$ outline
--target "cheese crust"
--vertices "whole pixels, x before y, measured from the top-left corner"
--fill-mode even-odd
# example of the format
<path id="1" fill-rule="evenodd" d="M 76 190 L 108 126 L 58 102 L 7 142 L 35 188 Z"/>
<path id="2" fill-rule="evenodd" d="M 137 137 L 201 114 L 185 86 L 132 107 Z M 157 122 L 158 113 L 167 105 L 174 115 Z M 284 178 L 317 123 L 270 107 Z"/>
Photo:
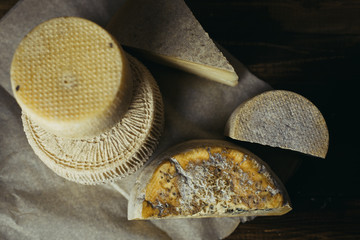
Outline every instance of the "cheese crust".
<path id="1" fill-rule="evenodd" d="M 237 140 L 257 143 L 296 151 L 311 155 L 318 157 L 325 158 L 328 150 L 329 140 L 329 135 L 327 125 L 324 118 L 318 108 L 306 98 L 296 93 L 283 90 L 271 90 L 258 95 L 239 105 L 233 112 L 229 118 L 225 127 L 225 135 Z"/>
<path id="2" fill-rule="evenodd" d="M 159 0 L 155 1 L 147 0 L 131 0 L 125 2 L 121 7 L 108 26 L 109 31 L 117 38 L 122 45 L 130 47 L 136 50 L 146 57 L 153 61 L 173 67 L 231 86 L 237 85 L 238 81 L 238 76 L 233 67 L 202 27 L 186 4 L 183 0 Z"/>
<path id="3" fill-rule="evenodd" d="M 121 120 L 109 130 L 104 132 L 96 137 L 83 139 L 74 139 L 59 137 L 45 130 L 23 112 L 22 117 L 25 132 L 28 140 L 35 152 L 44 163 L 57 174 L 71 181 L 83 184 L 97 184 L 104 183 L 125 177 L 133 173 L 141 167 L 151 156 L 158 144 L 158 142 L 163 130 L 164 118 L 162 98 L 158 87 L 154 79 L 148 70 L 136 59 L 127 54 L 134 78 L 133 96 L 129 109 Z"/>

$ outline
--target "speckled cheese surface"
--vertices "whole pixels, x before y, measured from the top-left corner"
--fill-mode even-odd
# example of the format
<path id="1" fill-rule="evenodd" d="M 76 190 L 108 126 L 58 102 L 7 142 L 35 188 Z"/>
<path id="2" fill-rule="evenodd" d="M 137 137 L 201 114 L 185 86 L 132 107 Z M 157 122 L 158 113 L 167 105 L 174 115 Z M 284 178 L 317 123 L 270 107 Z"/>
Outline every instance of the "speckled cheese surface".
<path id="1" fill-rule="evenodd" d="M 267 165 L 251 153 L 227 142 L 215 140 L 198 140 L 178 145 L 177 150 L 172 150 L 164 157 L 157 158 L 161 162 L 156 166 L 148 166 L 149 170 L 145 170 L 135 187 L 132 198 L 129 203 L 129 218 L 134 219 L 204 217 L 252 216 L 265 215 L 281 215 L 291 210 L 285 188 Z"/>
<path id="2" fill-rule="evenodd" d="M 155 1 L 147 0 L 132 0 L 125 3 L 113 19 L 108 28 L 113 35 L 118 39 L 121 44 L 140 50 L 145 51 L 145 56 L 155 57 L 156 60 L 169 65 L 204 76 L 213 80 L 233 86 L 237 84 L 238 77 L 235 72 L 234 69 L 201 26 L 183 0 L 159 0 Z"/>
<path id="3" fill-rule="evenodd" d="M 227 123 L 225 131 L 225 135 L 238 140 L 252 142 L 297 151 L 318 157 L 325 158 L 328 150 L 329 140 L 329 134 L 325 120 L 317 107 L 306 98 L 293 92 L 281 90 L 268 91 L 252 98 L 238 106 L 231 115 Z"/>

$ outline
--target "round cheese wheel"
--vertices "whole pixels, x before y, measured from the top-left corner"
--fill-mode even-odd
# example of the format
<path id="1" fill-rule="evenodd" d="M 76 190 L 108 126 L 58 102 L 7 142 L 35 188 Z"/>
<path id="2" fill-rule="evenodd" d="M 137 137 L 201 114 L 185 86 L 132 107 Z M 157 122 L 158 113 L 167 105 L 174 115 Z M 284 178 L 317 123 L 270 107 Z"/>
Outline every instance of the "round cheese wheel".
<path id="1" fill-rule="evenodd" d="M 121 119 L 128 109 L 132 95 L 132 86 L 133 82 L 130 67 L 126 55 L 116 41 L 105 29 L 90 21 L 75 17 L 62 17 L 49 20 L 35 27 L 20 43 L 14 55 L 11 67 L 11 82 L 15 98 L 26 115 L 47 131 L 62 137 L 77 138 L 93 137 L 111 128 Z"/>

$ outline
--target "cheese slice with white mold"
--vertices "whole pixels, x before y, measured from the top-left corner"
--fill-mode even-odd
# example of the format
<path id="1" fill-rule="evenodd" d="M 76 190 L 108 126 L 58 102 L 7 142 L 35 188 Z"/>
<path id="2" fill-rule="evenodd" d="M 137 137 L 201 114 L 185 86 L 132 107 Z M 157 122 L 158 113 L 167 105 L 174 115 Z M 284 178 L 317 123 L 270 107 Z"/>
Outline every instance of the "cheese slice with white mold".
<path id="1" fill-rule="evenodd" d="M 213 217 L 233 217 L 238 216 L 243 217 L 273 215 L 283 215 L 291 210 L 290 201 L 285 188 L 266 163 L 250 152 L 238 146 L 225 141 L 217 140 L 193 140 L 175 146 L 154 159 L 143 171 L 140 175 L 131 194 L 128 207 L 128 219 L 135 219 L 196 218 Z"/>

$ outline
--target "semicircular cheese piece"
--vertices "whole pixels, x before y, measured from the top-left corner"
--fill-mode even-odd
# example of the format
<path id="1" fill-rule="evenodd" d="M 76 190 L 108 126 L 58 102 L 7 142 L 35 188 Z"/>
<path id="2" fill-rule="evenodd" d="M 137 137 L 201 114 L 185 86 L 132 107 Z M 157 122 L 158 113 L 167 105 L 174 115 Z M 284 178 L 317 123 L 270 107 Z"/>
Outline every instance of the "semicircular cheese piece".
<path id="1" fill-rule="evenodd" d="M 297 151 L 318 157 L 325 158 L 328 150 L 329 139 L 329 135 L 326 123 L 321 113 L 314 104 L 307 99 L 300 95 L 289 91 L 279 90 L 273 90 L 260 94 L 245 102 L 236 108 L 231 115 L 226 125 L 225 134 L 231 138 L 238 140 L 256 143 Z"/>
<path id="2" fill-rule="evenodd" d="M 14 96 L 24 112 L 46 130 L 59 136 L 75 138 L 93 137 L 114 126 L 123 116 L 128 109 L 132 94 L 132 79 L 130 67 L 124 52 L 117 42 L 105 29 L 86 19 L 75 17 L 59 17 L 47 21 L 37 26 L 27 34 L 16 49 L 11 66 L 11 80 Z"/>
<path id="3" fill-rule="evenodd" d="M 252 153 L 231 143 L 219 140 L 193 140 L 178 145 L 166 151 L 151 162 L 140 175 L 131 193 L 128 208 L 128 219 L 188 218 L 247 216 L 280 215 L 287 213 L 291 210 L 288 196 L 284 187 L 275 174 L 270 170 L 269 166 Z"/>
<path id="4" fill-rule="evenodd" d="M 133 173 L 138 169 L 149 159 L 156 147 L 163 129 L 163 104 L 159 89 L 155 81 L 149 71 L 136 59 L 128 55 L 129 60 L 134 80 L 133 96 L 129 109 L 121 120 L 110 129 L 95 137 L 83 139 L 73 139 L 60 137 L 50 133 L 41 127 L 23 112 L 22 118 L 25 132 L 30 144 L 36 153 L 45 164 L 57 174 L 71 181 L 83 184 L 97 184 L 111 181 L 125 177 Z"/>
<path id="5" fill-rule="evenodd" d="M 128 0 L 120 8 L 118 12 L 109 24 L 108 29 L 118 40 L 121 44 L 135 49 L 142 53 L 143 56 L 160 63 L 186 71 L 227 85 L 234 86 L 238 83 L 238 77 L 233 67 L 204 30 L 191 11 L 183 0 L 159 0 L 155 1 L 147 0 Z"/>

